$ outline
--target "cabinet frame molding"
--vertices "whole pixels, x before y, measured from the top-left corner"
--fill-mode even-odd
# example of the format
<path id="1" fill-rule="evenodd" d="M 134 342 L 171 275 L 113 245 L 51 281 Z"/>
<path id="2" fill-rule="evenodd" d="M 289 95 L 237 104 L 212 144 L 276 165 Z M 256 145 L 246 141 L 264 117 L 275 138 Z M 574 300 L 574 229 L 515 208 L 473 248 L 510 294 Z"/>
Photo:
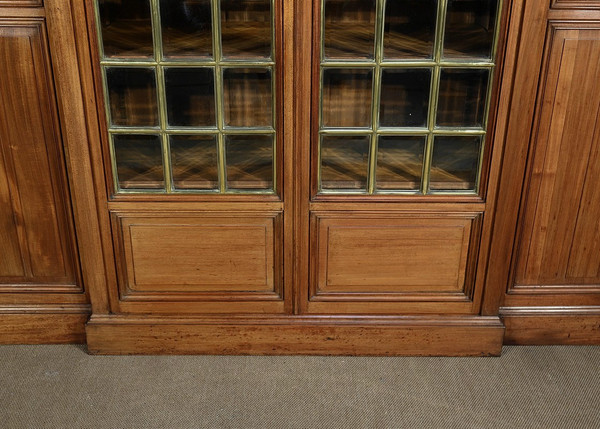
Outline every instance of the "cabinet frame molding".
<path id="1" fill-rule="evenodd" d="M 502 140 L 496 138 L 496 108 L 491 109 L 489 136 L 497 144 L 487 144 L 485 156 L 497 160 L 484 164 L 483 178 L 488 177 L 484 199 L 479 196 L 454 197 L 452 203 L 442 202 L 440 196 L 417 198 L 408 196 L 399 203 L 397 196 L 382 196 L 377 202 L 363 198 L 327 196 L 327 201 L 311 197 L 311 100 L 313 31 L 313 2 L 283 0 L 283 64 L 284 72 L 283 91 L 284 139 L 287 143 L 283 163 L 283 199 L 262 197 L 261 203 L 256 203 L 256 196 L 228 195 L 216 199 L 212 196 L 193 195 L 169 196 L 169 201 L 141 195 L 109 196 L 105 173 L 106 153 L 102 151 L 104 110 L 96 108 L 98 97 L 97 80 L 84 71 L 96 68 L 95 23 L 91 21 L 93 0 L 72 7 L 87 28 L 78 27 L 81 73 L 90 143 L 88 178 L 94 179 L 95 199 L 89 193 L 85 198 L 97 204 L 98 232 L 95 250 L 103 255 L 103 281 L 90 285 L 94 314 L 87 326 L 88 348 L 93 354 L 177 353 L 264 354 L 413 355 L 500 355 L 504 329 L 496 311 L 484 316 L 480 311 L 482 294 L 471 304 L 475 310 L 470 314 L 425 315 L 417 314 L 403 316 L 369 314 L 359 315 L 308 314 L 309 283 L 310 212 L 318 207 L 327 211 L 338 211 L 355 204 L 359 211 L 420 212 L 441 209 L 445 212 L 493 212 L 498 173 L 497 152 L 501 152 Z M 120 305 L 114 259 L 115 253 L 108 209 L 135 210 L 194 210 L 224 212 L 240 207 L 261 209 L 261 204 L 266 212 L 280 205 L 284 213 L 284 315 L 269 314 L 261 315 L 244 313 L 243 302 L 232 303 L 231 313 L 212 312 L 209 306 L 204 308 L 205 313 L 184 312 L 185 302 L 175 311 L 159 312 L 156 303 L 136 303 L 139 311 L 153 316 L 126 312 Z M 507 0 L 501 18 L 495 86 L 505 92 L 503 74 L 511 71 L 511 63 L 502 61 L 510 9 L 513 1 Z M 486 269 L 492 217 L 483 215 L 476 277 L 481 279 Z M 500 90 L 494 90 L 491 105 L 497 105 Z M 510 25 L 520 27 L 520 17 Z"/>

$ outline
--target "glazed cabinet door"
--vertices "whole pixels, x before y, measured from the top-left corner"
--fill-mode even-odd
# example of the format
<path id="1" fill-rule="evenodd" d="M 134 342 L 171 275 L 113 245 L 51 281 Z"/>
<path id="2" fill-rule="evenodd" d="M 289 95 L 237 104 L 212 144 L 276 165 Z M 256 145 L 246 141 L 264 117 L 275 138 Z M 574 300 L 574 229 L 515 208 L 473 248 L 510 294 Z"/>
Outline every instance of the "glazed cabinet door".
<path id="1" fill-rule="evenodd" d="M 93 48 L 96 93 L 100 108 L 106 204 L 110 225 L 104 238 L 112 244 L 106 259 L 115 262 L 115 280 L 107 289 L 110 311 L 184 313 L 408 314 L 412 313 L 479 314 L 489 231 L 488 212 L 492 209 L 494 184 L 489 183 L 499 70 L 498 52 L 505 29 L 505 10 L 499 0 L 433 0 L 429 1 L 329 0 L 298 2 L 288 0 L 86 0 L 86 7 Z"/>
<path id="2" fill-rule="evenodd" d="M 483 287 L 482 270 L 487 252 L 488 215 L 493 205 L 493 185 L 488 188 L 491 150 L 494 144 L 495 108 L 499 71 L 499 49 L 505 28 L 502 2 L 494 0 L 385 0 L 316 0 L 302 7 L 303 17 L 300 25 L 313 37 L 303 43 L 298 66 L 312 97 L 298 101 L 304 112 L 301 124 L 304 178 L 299 211 L 304 235 L 302 293 L 298 306 L 306 313 L 410 314 L 414 313 L 479 314 Z"/>
<path id="3" fill-rule="evenodd" d="M 291 153 L 284 110 L 291 116 L 291 100 L 286 100 L 282 0 L 87 0 L 86 8 L 92 38 L 96 91 L 100 112 L 107 207 L 115 266 L 116 283 L 108 286 L 110 308 L 116 312 L 217 313 L 280 313 L 291 310 L 289 252 L 284 252 L 284 240 L 292 234 L 289 209 L 292 180 L 286 180 Z"/>

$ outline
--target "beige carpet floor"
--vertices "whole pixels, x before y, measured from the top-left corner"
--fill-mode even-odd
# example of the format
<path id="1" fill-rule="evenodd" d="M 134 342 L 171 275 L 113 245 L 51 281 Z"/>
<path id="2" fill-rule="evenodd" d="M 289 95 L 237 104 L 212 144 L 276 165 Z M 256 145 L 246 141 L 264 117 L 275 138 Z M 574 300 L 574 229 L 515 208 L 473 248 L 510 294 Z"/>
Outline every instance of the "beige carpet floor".
<path id="1" fill-rule="evenodd" d="M 505 347 L 502 358 L 393 358 L 196 356 L 100 357 L 88 356 L 82 346 L 0 346 L 0 428 L 545 428 L 600 428 L 600 347 Z"/>

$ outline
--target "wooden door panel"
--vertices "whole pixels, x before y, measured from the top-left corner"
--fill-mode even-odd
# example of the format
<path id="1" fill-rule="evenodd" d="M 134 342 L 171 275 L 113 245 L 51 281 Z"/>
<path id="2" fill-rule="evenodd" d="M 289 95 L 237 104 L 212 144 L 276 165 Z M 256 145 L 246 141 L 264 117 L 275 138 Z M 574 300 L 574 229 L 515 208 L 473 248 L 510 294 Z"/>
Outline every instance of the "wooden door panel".
<path id="1" fill-rule="evenodd" d="M 471 224 L 470 220 L 391 218 L 382 220 L 366 219 L 336 219 L 320 218 L 318 229 L 318 274 L 317 286 L 319 292 L 434 292 L 459 292 L 463 290 Z M 428 269 L 435 260 L 436 270 Z"/>
<path id="2" fill-rule="evenodd" d="M 42 19 L 27 21 L 0 20 L 0 87 L 4 89 L 0 94 L 1 105 L 11 107 L 2 109 L 2 120 L 0 124 L 0 190 L 0 222 L 2 227 L 3 249 L 7 253 L 0 265 L 0 279 L 2 283 L 17 285 L 22 283 L 46 285 L 70 285 L 78 290 L 71 227 L 70 211 L 66 196 L 66 186 L 58 133 L 56 125 L 49 82 L 48 57 L 45 26 Z"/>
<path id="3" fill-rule="evenodd" d="M 309 298 L 309 313 L 313 309 L 326 309 L 331 312 L 382 312 L 409 313 L 417 311 L 430 312 L 437 302 L 438 311 L 471 311 L 474 288 L 474 269 L 479 248 L 481 213 L 411 213 L 403 212 L 381 213 L 313 212 L 311 219 L 311 261 L 312 265 Z"/>
<path id="4" fill-rule="evenodd" d="M 153 292 L 197 294 L 208 293 L 252 293 L 275 294 L 279 292 L 280 283 L 277 278 L 276 255 L 278 254 L 276 236 L 279 221 L 277 215 L 258 216 L 251 214 L 244 216 L 174 213 L 165 214 L 113 213 L 113 224 L 116 231 L 115 239 L 122 254 L 118 255 L 121 267 L 121 292 L 124 297 L 132 298 Z"/>
<path id="5" fill-rule="evenodd" d="M 517 286 L 558 286 L 600 284 L 600 196 L 597 183 L 600 171 L 600 155 L 599 148 L 600 130 L 598 126 L 600 109 L 600 33 L 599 24 L 551 23 L 548 38 L 547 70 L 543 81 L 541 106 L 538 116 L 538 130 L 536 135 L 530 182 L 524 211 L 520 246 L 516 262 L 515 282 Z"/>

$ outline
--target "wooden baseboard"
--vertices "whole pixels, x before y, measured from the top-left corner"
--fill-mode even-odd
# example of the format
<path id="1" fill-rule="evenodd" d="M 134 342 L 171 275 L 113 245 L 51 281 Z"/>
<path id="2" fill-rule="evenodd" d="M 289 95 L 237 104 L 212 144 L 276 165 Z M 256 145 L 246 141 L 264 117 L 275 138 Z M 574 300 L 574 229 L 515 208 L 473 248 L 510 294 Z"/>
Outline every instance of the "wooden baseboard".
<path id="1" fill-rule="evenodd" d="M 87 326 L 88 351 L 93 354 L 206 354 L 229 355 L 314 355 L 399 356 L 403 355 L 452 356 L 498 356 L 501 352 L 504 329 L 498 317 L 467 317 L 459 318 L 405 317 L 401 318 L 383 317 L 308 317 L 296 316 L 269 318 L 225 318 L 221 319 L 169 318 L 153 318 L 126 316 L 93 316 Z"/>
<path id="2" fill-rule="evenodd" d="M 90 307 L 86 305 L 75 305 L 71 306 L 16 306 L 0 307 L 0 344 L 80 344 L 86 342 L 85 325 L 90 315 Z"/>
<path id="3" fill-rule="evenodd" d="M 514 307 L 500 308 L 500 315 L 506 327 L 505 344 L 518 345 L 600 345 L 600 307 L 576 307 L 572 308 L 558 307 L 538 307 L 534 308 Z"/>

